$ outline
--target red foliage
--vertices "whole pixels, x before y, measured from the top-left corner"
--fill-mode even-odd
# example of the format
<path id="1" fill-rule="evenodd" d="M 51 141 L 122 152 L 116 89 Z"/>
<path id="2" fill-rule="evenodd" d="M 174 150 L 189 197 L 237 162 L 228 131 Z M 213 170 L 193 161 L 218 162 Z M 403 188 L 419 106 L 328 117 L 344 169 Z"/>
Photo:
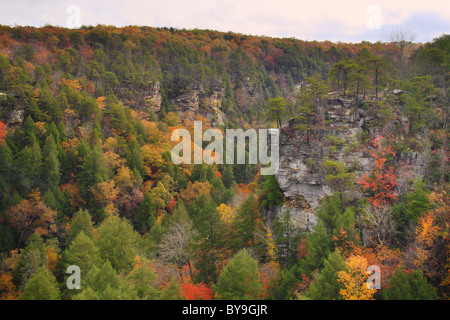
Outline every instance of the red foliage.
<path id="1" fill-rule="evenodd" d="M 4 123 L 0 121 L 0 144 L 2 144 L 6 136 L 7 132 L 7 127 L 5 123 L 4 125 Z"/>
<path id="2" fill-rule="evenodd" d="M 205 284 L 201 283 L 197 284 L 189 283 L 185 283 L 181 285 L 182 289 L 182 293 L 188 301 L 189 300 L 212 300 L 213 296 L 213 294 L 212 289 Z"/>
<path id="3" fill-rule="evenodd" d="M 166 207 L 167 211 L 170 211 L 168 212 L 172 211 L 175 206 L 177 202 L 176 202 L 175 198 L 172 197 L 172 198 L 169 202 Z"/>
<path id="4" fill-rule="evenodd" d="M 373 206 L 378 207 L 384 204 L 388 204 L 397 200 L 397 193 L 394 188 L 398 185 L 396 176 L 393 167 L 387 164 L 387 157 L 395 155 L 391 146 L 383 146 L 381 143 L 383 136 L 379 136 L 371 142 L 379 149 L 372 154 L 375 164 L 375 168 L 372 170 L 371 175 L 365 174 L 358 182 L 363 188 L 369 192 L 369 196 L 368 200 Z"/>
<path id="5" fill-rule="evenodd" d="M 302 239 L 301 239 L 298 245 L 297 252 L 298 250 L 298 252 L 297 256 L 299 260 L 303 259 L 307 254 L 308 253 L 307 240 L 308 239 L 304 238 Z"/>

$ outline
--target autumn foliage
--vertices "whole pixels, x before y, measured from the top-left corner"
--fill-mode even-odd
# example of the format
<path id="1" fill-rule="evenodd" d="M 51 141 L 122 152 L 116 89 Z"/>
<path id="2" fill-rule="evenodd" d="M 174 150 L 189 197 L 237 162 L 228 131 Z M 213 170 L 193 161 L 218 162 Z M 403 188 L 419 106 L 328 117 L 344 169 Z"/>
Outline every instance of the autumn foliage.
<path id="1" fill-rule="evenodd" d="M 394 154 L 392 147 L 383 145 L 384 138 L 380 135 L 371 142 L 376 149 L 377 150 L 372 152 L 372 156 L 375 166 L 370 175 L 365 173 L 362 178 L 359 179 L 358 184 L 369 193 L 368 200 L 373 206 L 378 207 L 384 204 L 390 204 L 396 201 L 398 197 L 397 191 L 395 189 L 398 184 L 396 175 L 395 175 L 393 166 L 389 164 L 388 157 L 392 157 Z"/>

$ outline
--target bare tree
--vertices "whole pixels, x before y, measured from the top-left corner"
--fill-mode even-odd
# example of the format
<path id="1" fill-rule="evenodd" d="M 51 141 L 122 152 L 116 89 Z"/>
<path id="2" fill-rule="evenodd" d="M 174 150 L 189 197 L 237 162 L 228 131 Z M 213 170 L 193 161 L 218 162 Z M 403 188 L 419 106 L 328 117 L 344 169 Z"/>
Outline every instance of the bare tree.
<path id="1" fill-rule="evenodd" d="M 192 277 L 192 271 L 190 263 L 191 258 L 190 245 L 190 240 L 192 237 L 194 230 L 192 229 L 192 225 L 188 222 L 179 222 L 170 227 L 169 231 L 163 236 L 159 245 L 159 254 L 162 260 L 168 262 L 173 263 L 177 265 L 180 271 L 180 275 L 182 278 L 182 267 L 188 264 L 191 277 Z"/>
<path id="2" fill-rule="evenodd" d="M 405 67 L 405 58 L 408 52 L 408 50 L 412 43 L 416 38 L 416 33 L 412 30 L 399 30 L 401 29 L 391 32 L 390 36 L 390 40 L 398 49 L 398 58 L 400 69 L 400 75 L 404 77 Z"/>
<path id="3" fill-rule="evenodd" d="M 396 226 L 394 221 L 391 216 L 390 208 L 386 205 L 383 205 L 379 207 L 371 206 L 367 206 L 362 217 L 360 217 L 362 225 L 374 236 L 377 243 L 382 244 L 386 244 L 391 241 L 395 231 Z"/>

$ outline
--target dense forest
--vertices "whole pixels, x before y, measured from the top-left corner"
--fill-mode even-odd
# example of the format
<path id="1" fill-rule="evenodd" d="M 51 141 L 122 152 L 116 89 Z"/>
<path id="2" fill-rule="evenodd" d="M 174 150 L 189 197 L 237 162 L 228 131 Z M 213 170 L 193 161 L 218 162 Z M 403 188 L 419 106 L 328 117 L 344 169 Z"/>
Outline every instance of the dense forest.
<path id="1" fill-rule="evenodd" d="M 0 26 L 0 299 L 10 300 L 158 299 L 168 300 L 255 299 L 296 300 L 315 299 L 345 300 L 354 299 L 450 299 L 450 278 L 449 240 L 450 184 L 448 143 L 450 35 L 444 35 L 425 45 L 399 38 L 387 43 L 335 43 L 272 38 L 206 30 L 140 27 L 117 27 L 100 25 L 71 29 L 47 26 L 41 28 Z M 287 210 L 273 217 L 264 213 L 279 208 L 287 201 L 275 176 L 260 175 L 258 164 L 173 164 L 171 133 L 178 128 L 193 130 L 194 120 L 202 121 L 204 128 L 278 128 L 304 136 L 305 146 L 313 142 L 319 132 L 326 132 L 337 124 L 326 115 L 335 99 L 345 100 L 355 110 L 363 110 L 371 120 L 362 125 L 353 145 L 333 135 L 326 136 L 329 155 L 319 163 L 311 161 L 309 170 L 323 171 L 333 193 L 323 197 L 314 212 L 318 224 L 311 230 L 299 230 Z M 363 148 L 373 158 L 371 171 L 360 175 L 332 155 L 340 150 L 348 154 Z M 423 161 L 424 174 L 406 178 L 398 172 L 399 157 L 418 153 Z M 74 265 L 81 269 L 81 289 L 69 289 L 67 268 Z M 375 265 L 381 270 L 381 288 L 369 289 L 367 267 Z"/>

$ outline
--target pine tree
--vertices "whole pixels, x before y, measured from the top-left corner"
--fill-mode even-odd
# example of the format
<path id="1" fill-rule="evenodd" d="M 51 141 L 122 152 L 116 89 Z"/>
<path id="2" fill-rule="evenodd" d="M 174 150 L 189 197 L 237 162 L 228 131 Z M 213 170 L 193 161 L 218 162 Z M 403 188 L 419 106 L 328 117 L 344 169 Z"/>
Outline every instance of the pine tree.
<path id="1" fill-rule="evenodd" d="M 0 209 L 3 210 L 7 208 L 11 196 L 11 184 L 14 179 L 11 172 L 13 164 L 13 155 L 7 143 L 2 143 L 0 146 L 0 178 L 1 176 L 0 183 Z"/>
<path id="2" fill-rule="evenodd" d="M 93 197 L 90 191 L 90 187 L 109 180 L 111 173 L 109 168 L 105 157 L 100 145 L 96 145 L 93 149 L 86 154 L 78 179 L 79 183 L 79 189 L 82 195 L 87 199 L 93 201 Z"/>
<path id="3" fill-rule="evenodd" d="M 72 240 L 81 232 L 90 237 L 93 238 L 94 234 L 94 228 L 92 219 L 90 214 L 88 210 L 84 209 L 85 210 L 81 209 L 75 213 L 70 223 L 70 227 L 67 232 L 66 241 L 66 245 L 69 245 Z"/>
<path id="4" fill-rule="evenodd" d="M 338 272 L 344 271 L 346 266 L 345 261 L 338 250 L 333 251 L 325 261 L 323 269 L 319 273 L 307 292 L 305 295 L 314 300 L 341 300 L 342 298 L 338 292 L 343 288 L 343 284 L 338 281 Z"/>
<path id="5" fill-rule="evenodd" d="M 266 115 L 269 120 L 274 121 L 276 122 L 278 127 L 280 128 L 282 124 L 282 120 L 284 119 L 287 114 L 287 103 L 285 99 L 281 97 L 277 97 L 272 99 L 271 98 L 268 102 L 269 106 L 268 104 Z"/>
<path id="6" fill-rule="evenodd" d="M 382 298 L 384 300 L 437 300 L 437 296 L 436 292 L 432 286 L 428 284 L 421 270 L 415 270 L 408 273 L 403 265 L 402 265 L 396 269 L 389 280 L 389 287 L 383 291 Z"/>
<path id="7" fill-rule="evenodd" d="M 23 194 L 28 194 L 30 190 L 38 185 L 40 178 L 41 174 L 42 160 L 41 150 L 33 133 L 30 137 L 30 144 L 24 147 L 18 156 L 18 166 L 19 170 L 18 174 L 15 178 L 15 185 L 21 186 L 21 190 Z"/>
<path id="8" fill-rule="evenodd" d="M 136 234 L 128 220 L 123 220 L 122 218 L 115 216 L 110 216 L 101 223 L 98 229 L 98 235 L 99 237 L 96 243 L 100 251 L 100 255 L 105 262 L 107 259 L 116 270 L 121 273 L 128 273 L 132 268 L 134 259 L 137 254 L 137 249 L 136 244 L 138 235 Z"/>
<path id="9" fill-rule="evenodd" d="M 93 240 L 82 231 L 74 238 L 74 239 L 64 253 L 65 262 L 69 265 L 77 265 L 82 273 L 84 275 L 88 274 L 94 267 L 99 266 L 101 261 L 98 248 L 94 244 Z"/>
<path id="10" fill-rule="evenodd" d="M 125 279 L 125 283 L 136 297 L 136 299 L 143 300 L 156 300 L 160 299 L 161 295 L 161 290 L 155 286 L 155 280 L 157 279 L 157 275 L 152 267 L 148 263 L 147 261 L 142 261 L 139 259 L 133 270 L 129 273 Z"/>
<path id="11" fill-rule="evenodd" d="M 34 276 L 28 281 L 23 292 L 19 297 L 19 300 L 56 300 L 60 299 L 60 293 L 56 279 L 54 275 L 44 266 L 41 266 L 38 270 Z"/>
<path id="12" fill-rule="evenodd" d="M 262 221 L 259 214 L 258 207 L 258 200 L 252 192 L 239 208 L 236 215 L 233 223 L 234 227 L 233 229 L 237 232 L 235 240 L 237 244 L 244 247 L 249 246 L 253 246 L 255 243 L 255 235 L 258 229 L 262 229 Z"/>
<path id="13" fill-rule="evenodd" d="M 43 192 L 58 186 L 60 179 L 61 174 L 60 171 L 60 165 L 57 153 L 57 149 L 53 135 L 48 135 L 45 141 L 43 152 L 43 160 L 41 184 Z"/>
<path id="14" fill-rule="evenodd" d="M 259 298 L 262 290 L 262 285 L 259 278 L 258 262 L 250 256 L 246 249 L 243 249 L 235 254 L 229 262 L 224 268 L 217 281 L 217 285 L 213 286 L 216 299 L 235 300 L 250 300 Z"/>
<path id="15" fill-rule="evenodd" d="M 135 218 L 135 224 L 137 229 L 144 232 L 150 230 L 153 226 L 156 220 L 156 216 L 157 214 L 156 209 L 156 205 L 155 205 L 151 196 L 148 191 L 145 196 L 143 201 L 139 204 Z"/>
<path id="16" fill-rule="evenodd" d="M 219 257 L 223 242 L 224 226 L 219 214 L 216 209 L 216 205 L 212 199 L 208 195 L 203 194 L 188 207 L 188 212 L 193 222 L 195 228 L 198 232 L 194 238 L 195 243 L 193 247 L 197 251 L 195 265 L 199 271 L 197 276 L 199 281 L 206 283 L 216 282 L 217 278 L 217 266 L 219 261 Z"/>
<path id="17" fill-rule="evenodd" d="M 117 273 L 114 269 L 109 261 L 106 261 L 101 268 L 94 267 L 94 269 L 89 272 L 83 280 L 82 291 L 72 298 L 74 300 L 90 300 L 94 299 L 105 300 L 120 300 L 123 296 L 124 287 L 122 281 Z"/>
<path id="18" fill-rule="evenodd" d="M 290 210 L 286 210 L 274 219 L 273 224 L 273 230 L 275 237 L 275 242 L 277 246 L 278 255 L 281 264 L 285 266 L 291 264 L 294 257 L 295 257 L 296 245 L 300 235 L 298 227 L 293 224 L 292 217 Z"/>

